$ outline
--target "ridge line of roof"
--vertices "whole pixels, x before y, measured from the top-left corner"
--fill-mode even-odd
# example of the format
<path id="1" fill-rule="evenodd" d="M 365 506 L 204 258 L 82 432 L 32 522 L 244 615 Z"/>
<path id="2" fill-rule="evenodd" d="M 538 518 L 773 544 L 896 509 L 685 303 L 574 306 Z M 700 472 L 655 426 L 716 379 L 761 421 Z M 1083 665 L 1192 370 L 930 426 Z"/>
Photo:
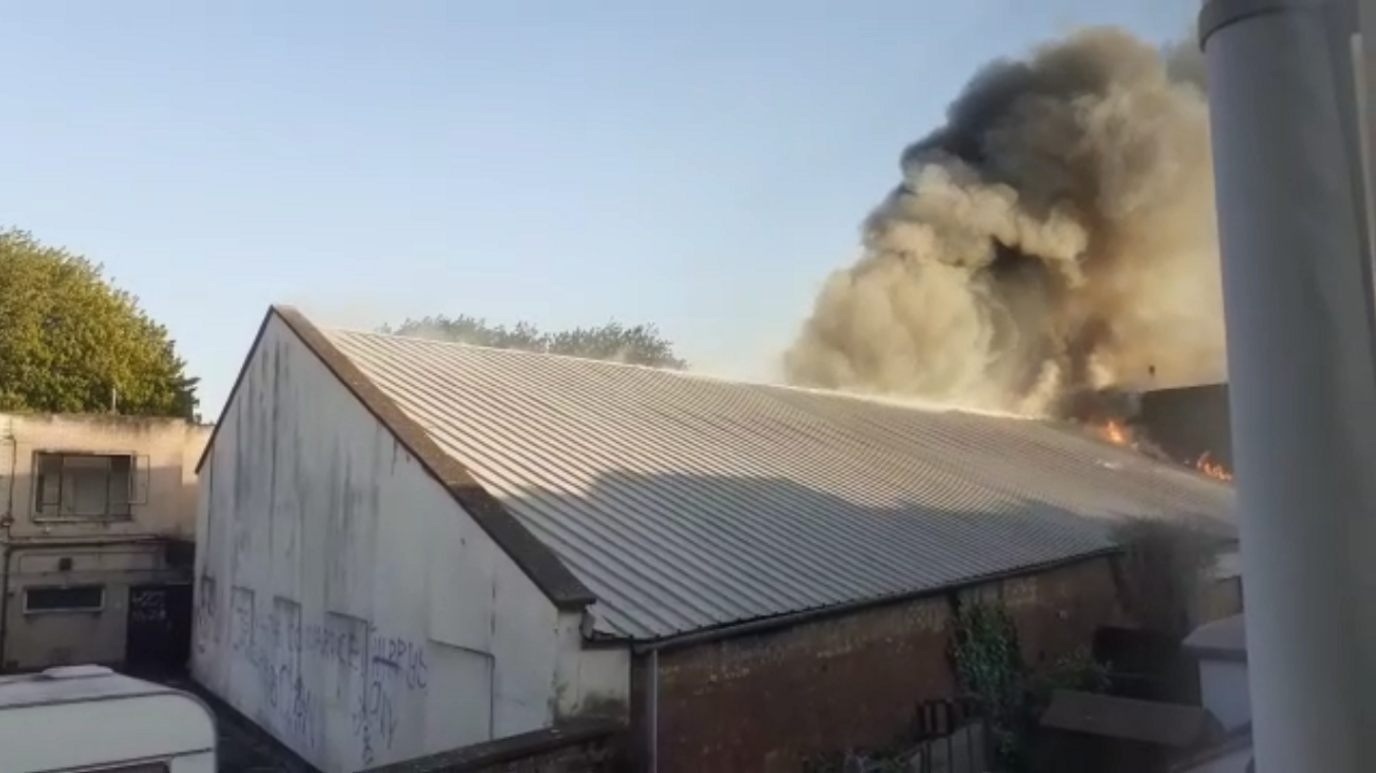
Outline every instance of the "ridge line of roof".
<path id="1" fill-rule="evenodd" d="M 239 390 L 254 352 L 258 350 L 269 323 L 275 316 L 389 432 L 480 526 L 557 607 L 582 609 L 595 602 L 596 597 L 559 558 L 552 549 L 532 533 L 471 475 L 466 466 L 440 448 L 421 425 L 413 419 L 300 311 L 290 306 L 272 305 L 269 309 L 249 351 L 196 467 L 198 475 L 210 453 L 228 410 Z"/>
<path id="2" fill-rule="evenodd" d="M 535 352 L 521 349 L 500 347 L 340 326 L 323 326 L 324 330 L 339 333 L 409 341 L 421 341 L 440 346 L 449 346 L 535 359 L 550 359 L 589 363 L 622 369 L 662 373 L 668 377 L 716 382 L 727 385 L 752 387 L 815 395 L 870 404 L 882 405 L 933 414 L 957 414 L 1025 421 L 1052 421 L 1048 417 L 935 402 L 913 397 L 908 397 L 742 379 L 687 369 L 681 370 L 551 352 Z"/>
<path id="3" fill-rule="evenodd" d="M 928 401 L 918 398 L 739 379 L 708 373 L 680 370 L 563 354 L 507 348 L 332 325 L 319 328 L 329 333 L 404 341 L 419 341 L 434 345 L 494 353 L 501 356 L 586 363 L 641 372 L 661 373 L 667 378 L 712 382 L 723 385 L 756 388 L 772 393 L 813 395 L 868 406 L 883 406 L 930 415 L 958 416 L 1042 424 L 1051 428 L 1094 441 L 1106 447 L 1130 452 L 1176 473 L 1188 474 L 1191 479 L 1203 479 L 1222 485 L 1227 485 L 1213 478 L 1201 475 L 1191 467 L 1178 461 L 1158 458 L 1107 440 L 1084 424 L 1047 415 L 1024 414 Z M 1184 387 L 1180 389 L 1195 389 L 1213 386 L 1208 383 L 1195 387 Z"/>

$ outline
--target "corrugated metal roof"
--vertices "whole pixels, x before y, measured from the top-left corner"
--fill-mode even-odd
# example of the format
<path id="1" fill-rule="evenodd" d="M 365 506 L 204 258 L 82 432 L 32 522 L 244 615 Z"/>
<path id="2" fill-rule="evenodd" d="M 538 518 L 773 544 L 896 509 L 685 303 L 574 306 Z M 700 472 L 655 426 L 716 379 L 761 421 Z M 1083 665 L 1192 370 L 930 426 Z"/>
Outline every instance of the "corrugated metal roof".
<path id="1" fill-rule="evenodd" d="M 646 640 L 746 620 L 953 585 L 977 578 L 1111 549 L 1108 520 L 1116 517 L 1193 516 L 1231 532 L 1232 489 L 1183 468 L 1174 468 L 1049 423 L 949 412 L 934 412 L 851 396 L 747 383 L 600 362 L 349 331 L 325 330 L 327 337 L 539 538 L 597 595 L 596 630 L 603 634 Z"/>

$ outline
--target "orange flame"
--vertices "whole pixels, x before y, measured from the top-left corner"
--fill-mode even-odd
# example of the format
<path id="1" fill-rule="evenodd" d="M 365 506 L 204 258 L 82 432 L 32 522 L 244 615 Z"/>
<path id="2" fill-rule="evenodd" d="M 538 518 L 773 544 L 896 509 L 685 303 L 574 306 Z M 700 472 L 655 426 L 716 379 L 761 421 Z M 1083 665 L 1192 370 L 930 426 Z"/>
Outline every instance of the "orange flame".
<path id="1" fill-rule="evenodd" d="M 1130 446 L 1132 442 L 1131 434 L 1125 426 L 1115 421 L 1109 421 L 1100 427 L 1100 432 L 1103 438 L 1116 445 L 1123 446 Z"/>
<path id="2" fill-rule="evenodd" d="M 1221 481 L 1231 481 L 1233 478 L 1232 474 L 1220 464 L 1212 460 L 1209 452 L 1206 452 L 1200 456 L 1195 465 L 1196 469 L 1208 476 Z"/>

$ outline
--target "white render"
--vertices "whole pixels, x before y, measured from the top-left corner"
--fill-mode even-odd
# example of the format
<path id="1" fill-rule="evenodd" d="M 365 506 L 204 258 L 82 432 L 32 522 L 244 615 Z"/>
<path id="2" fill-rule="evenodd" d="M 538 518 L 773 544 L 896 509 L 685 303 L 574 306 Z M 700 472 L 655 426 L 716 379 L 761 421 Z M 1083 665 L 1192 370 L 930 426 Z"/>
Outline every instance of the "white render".
<path id="1" fill-rule="evenodd" d="M 1247 666 L 1245 662 L 1206 658 L 1199 662 L 1201 704 L 1220 721 L 1226 731 L 1233 732 L 1251 723 L 1251 710 Z"/>
<path id="2" fill-rule="evenodd" d="M 347 773 L 546 727 L 592 703 L 624 702 L 629 694 L 629 650 L 583 649 L 581 612 L 562 612 L 278 316 L 271 313 L 200 470 L 195 631 L 192 664 L 195 678 L 325 773 Z"/>

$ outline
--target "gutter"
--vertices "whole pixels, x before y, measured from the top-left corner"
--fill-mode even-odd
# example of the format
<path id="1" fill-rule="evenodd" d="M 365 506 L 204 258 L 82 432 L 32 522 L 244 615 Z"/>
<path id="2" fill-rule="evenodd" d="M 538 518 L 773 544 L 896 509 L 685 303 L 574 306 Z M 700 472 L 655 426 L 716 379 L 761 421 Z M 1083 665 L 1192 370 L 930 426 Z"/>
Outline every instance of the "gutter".
<path id="1" fill-rule="evenodd" d="M 841 604 L 814 608 L 684 633 L 632 644 L 631 648 L 634 655 L 649 655 L 747 635 L 763 633 L 825 618 L 842 616 L 856 612 L 920 599 L 941 597 L 966 588 L 1039 574 L 1061 568 L 1121 554 L 1124 550 L 1120 545 L 1076 556 L 981 576 L 934 588 L 854 601 Z"/>

